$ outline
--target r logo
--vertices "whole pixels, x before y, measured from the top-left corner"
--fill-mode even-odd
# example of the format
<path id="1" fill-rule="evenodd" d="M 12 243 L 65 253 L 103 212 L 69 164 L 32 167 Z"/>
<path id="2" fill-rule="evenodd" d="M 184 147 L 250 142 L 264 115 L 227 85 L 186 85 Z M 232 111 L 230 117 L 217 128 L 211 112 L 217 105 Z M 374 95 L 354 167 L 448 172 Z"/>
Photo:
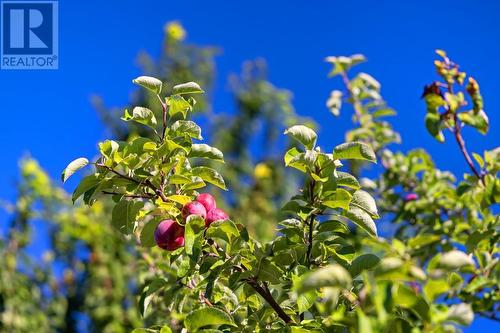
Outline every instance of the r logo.
<path id="1" fill-rule="evenodd" d="M 57 59 L 58 48 L 57 33 L 57 7 L 58 3 L 55 1 L 11 1 L 5 0 L 1 2 L 2 8 L 1 22 L 2 34 L 2 68 L 7 67 L 56 68 L 53 64 L 53 60 Z M 52 60 L 46 59 L 45 63 L 50 66 L 41 66 L 40 57 L 23 57 L 25 56 L 47 56 L 52 57 Z M 14 67 L 12 60 L 23 60 Z M 36 65 L 29 65 L 29 60 L 35 61 Z M 5 56 L 8 56 L 9 61 L 5 60 Z"/>

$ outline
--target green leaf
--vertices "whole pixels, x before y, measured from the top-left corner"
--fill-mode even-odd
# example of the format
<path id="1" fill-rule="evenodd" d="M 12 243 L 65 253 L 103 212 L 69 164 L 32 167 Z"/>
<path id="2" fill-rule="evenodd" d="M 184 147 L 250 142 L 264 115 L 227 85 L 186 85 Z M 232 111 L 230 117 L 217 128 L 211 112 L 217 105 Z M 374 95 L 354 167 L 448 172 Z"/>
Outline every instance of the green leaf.
<path id="1" fill-rule="evenodd" d="M 204 92 L 198 84 L 194 82 L 188 82 L 186 83 L 180 84 L 173 87 L 172 91 L 172 95 L 189 94 L 195 94 L 204 93 Z"/>
<path id="2" fill-rule="evenodd" d="M 440 115 L 437 113 L 427 113 L 425 119 L 425 124 L 428 131 L 436 140 L 440 142 L 444 142 L 444 136 L 441 130 L 441 124 Z"/>
<path id="3" fill-rule="evenodd" d="M 171 328 L 167 326 L 163 326 L 160 331 L 159 333 L 172 333 L 172 332 Z"/>
<path id="4" fill-rule="evenodd" d="M 209 159 L 223 162 L 223 156 L 222 152 L 218 149 L 214 147 L 212 147 L 206 144 L 193 144 L 190 151 L 189 156 L 190 157 L 206 158 Z"/>
<path id="5" fill-rule="evenodd" d="M 295 168 L 303 172 L 307 172 L 307 169 L 312 170 L 314 169 L 314 166 L 317 160 L 318 154 L 316 151 L 312 150 L 306 150 L 306 152 L 304 153 L 300 153 L 292 158 L 293 159 L 289 160 L 287 166 Z M 313 178 L 315 178 L 314 175 Z"/>
<path id="6" fill-rule="evenodd" d="M 171 195 L 167 197 L 168 200 L 184 205 L 192 201 L 191 197 L 186 195 Z M 188 177 L 189 181 L 191 180 Z"/>
<path id="7" fill-rule="evenodd" d="M 334 148 L 333 155 L 334 159 L 353 159 L 366 160 L 371 162 L 376 163 L 376 156 L 374 152 L 371 147 L 364 143 L 360 142 L 350 142 L 344 143 L 339 145 Z"/>
<path id="8" fill-rule="evenodd" d="M 160 278 L 155 278 L 155 279 L 146 283 L 143 288 L 140 296 L 138 306 L 139 304 L 139 311 L 142 316 L 145 315 L 149 305 L 154 296 L 155 293 L 161 289 L 167 284 L 167 280 Z"/>
<path id="9" fill-rule="evenodd" d="M 400 258 L 394 257 L 384 257 L 380 262 L 376 268 L 376 273 L 377 277 L 381 278 L 386 278 L 391 277 L 391 274 L 395 272 L 401 272 L 403 267 L 404 263 Z"/>
<path id="10" fill-rule="evenodd" d="M 223 178 L 217 171 L 213 169 L 208 167 L 200 166 L 201 167 L 196 167 L 191 170 L 192 174 L 199 177 L 204 180 L 204 181 L 212 184 L 224 190 L 226 190 L 227 189 Z"/>
<path id="11" fill-rule="evenodd" d="M 207 326 L 213 326 L 228 325 L 236 327 L 235 323 L 230 315 L 224 311 L 218 308 L 214 307 L 204 308 L 198 309 L 193 311 L 187 315 L 184 321 L 185 327 L 190 331 L 196 331 L 200 328 Z"/>
<path id="12" fill-rule="evenodd" d="M 485 163 L 482 157 L 478 154 L 473 152 L 472 154 L 474 158 L 479 165 L 481 169 L 484 168 Z"/>
<path id="13" fill-rule="evenodd" d="M 181 120 L 177 120 L 171 127 L 171 131 L 172 131 L 174 135 L 186 135 L 186 134 L 190 137 L 195 139 L 202 140 L 201 131 L 201 129 L 195 122 L 191 121 Z"/>
<path id="14" fill-rule="evenodd" d="M 351 287 L 352 281 L 351 277 L 346 269 L 341 266 L 337 264 L 331 264 L 311 272 L 307 273 L 301 277 L 299 281 L 296 283 L 295 288 L 298 293 L 303 293 L 310 290 L 317 290 L 324 287 L 335 287 L 347 289 Z"/>
<path id="15" fill-rule="evenodd" d="M 485 112 L 481 109 L 477 114 L 472 110 L 466 112 L 462 112 L 458 114 L 458 118 L 464 123 L 468 125 L 477 129 L 480 133 L 484 135 L 488 132 L 489 128 L 489 120 Z"/>
<path id="16" fill-rule="evenodd" d="M 281 280 L 285 274 L 283 270 L 277 266 L 274 262 L 271 262 L 268 258 L 264 258 L 261 262 L 259 268 L 258 275 L 261 280 L 269 282 L 271 284 L 279 284 L 282 282 Z"/>
<path id="17" fill-rule="evenodd" d="M 465 253 L 461 251 L 457 250 L 452 250 L 441 255 L 438 265 L 439 268 L 441 268 L 452 271 L 461 268 L 465 266 L 474 266 L 474 262 L 472 258 Z"/>
<path id="18" fill-rule="evenodd" d="M 374 198 L 367 192 L 363 190 L 358 190 L 353 194 L 352 198 L 351 205 L 362 209 L 369 214 L 373 218 L 379 218 L 377 207 Z"/>
<path id="19" fill-rule="evenodd" d="M 410 309 L 420 316 L 423 320 L 428 321 L 430 316 L 430 310 L 429 306 L 422 296 L 416 294 L 414 290 L 404 285 L 399 285 L 398 288 L 394 294 L 394 302 L 399 306 Z"/>
<path id="20" fill-rule="evenodd" d="M 351 265 L 348 269 L 348 270 L 350 274 L 353 278 L 357 276 L 364 270 L 369 270 L 373 268 L 380 262 L 380 258 L 377 256 L 373 254 L 364 254 L 357 257 L 353 260 Z"/>
<path id="21" fill-rule="evenodd" d="M 463 326 L 467 326 L 471 324 L 474 319 L 474 313 L 470 304 L 462 303 L 458 304 L 454 304 L 449 307 L 448 314 L 446 320 L 451 321 Z"/>
<path id="22" fill-rule="evenodd" d="M 335 209 L 336 208 L 341 208 L 347 210 L 349 209 L 349 205 L 351 201 L 352 197 L 352 195 L 346 190 L 341 188 L 337 188 L 333 195 L 327 197 L 322 203 L 327 207 Z"/>
<path id="23" fill-rule="evenodd" d="M 301 150 L 300 152 L 296 147 L 293 147 L 287 151 L 284 156 L 285 167 L 286 166 L 288 166 L 291 161 L 298 155 L 301 154 Z M 305 170 L 306 169 L 302 170 L 305 171 Z"/>
<path id="24" fill-rule="evenodd" d="M 221 239 L 229 243 L 236 237 L 240 236 L 240 232 L 234 222 L 230 220 L 219 220 L 210 224 L 206 231 L 206 238 Z"/>
<path id="25" fill-rule="evenodd" d="M 337 186 L 343 186 L 351 188 L 356 190 L 360 188 L 360 185 L 357 179 L 352 175 L 348 173 L 340 171 L 337 171 L 334 180 Z"/>
<path id="26" fill-rule="evenodd" d="M 145 88 L 151 91 L 156 94 L 160 94 L 160 93 L 162 89 L 162 82 L 158 79 L 153 77 L 147 76 L 140 76 L 132 81 L 132 82 Z"/>
<path id="27" fill-rule="evenodd" d="M 135 219 L 138 213 L 143 207 L 144 203 L 140 201 L 132 200 L 120 200 L 114 207 L 112 211 L 112 225 L 117 229 L 124 234 L 129 234 L 133 232 Z"/>
<path id="28" fill-rule="evenodd" d="M 157 124 L 157 122 L 153 112 L 147 108 L 143 107 L 135 107 L 133 110 L 132 114 L 129 113 L 128 109 L 125 110 L 124 116 L 121 117 L 122 120 L 127 121 L 134 121 L 150 127 L 154 129 Z"/>
<path id="29" fill-rule="evenodd" d="M 141 246 L 146 247 L 154 247 L 156 244 L 154 238 L 154 233 L 156 228 L 161 221 L 160 217 L 149 221 L 145 224 L 141 231 L 140 238 L 140 240 Z"/>
<path id="30" fill-rule="evenodd" d="M 192 178 L 191 176 L 191 180 L 189 183 L 185 184 L 181 187 L 181 190 L 184 191 L 196 189 L 198 189 L 206 186 L 206 184 L 201 178 L 197 176 L 193 176 Z"/>
<path id="31" fill-rule="evenodd" d="M 109 159 L 112 159 L 115 152 L 118 151 L 119 147 L 119 143 L 113 140 L 105 140 L 104 142 L 100 142 L 99 145 L 99 150 L 102 155 Z"/>
<path id="32" fill-rule="evenodd" d="M 168 98 L 167 98 L 166 102 L 169 107 L 169 111 L 168 111 L 170 116 L 174 116 L 179 113 L 181 113 L 184 119 L 187 115 L 187 112 L 192 110 L 192 105 L 181 96 L 179 95 L 174 95 Z"/>
<path id="33" fill-rule="evenodd" d="M 197 215 L 191 215 L 186 218 L 185 233 L 184 235 L 185 239 L 185 247 L 187 255 L 193 255 L 197 256 L 201 250 L 201 235 L 205 227 L 205 220 L 201 217 Z"/>
<path id="34" fill-rule="evenodd" d="M 94 174 L 93 174 L 83 178 L 73 193 L 72 198 L 73 203 L 82 195 L 86 192 L 95 188 L 101 181 L 103 179 Z"/>
<path id="35" fill-rule="evenodd" d="M 77 158 L 68 164 L 68 165 L 63 171 L 61 175 L 61 178 L 63 182 L 64 182 L 77 171 L 89 164 L 89 160 L 85 158 Z"/>
<path id="36" fill-rule="evenodd" d="M 429 279 L 423 288 L 424 294 L 426 297 L 430 302 L 434 302 L 434 301 L 438 296 L 447 292 L 451 289 L 449 285 L 445 280 L 441 279 Z"/>
<path id="37" fill-rule="evenodd" d="M 396 111 L 390 108 L 380 108 L 382 109 L 378 109 L 372 113 L 372 115 L 374 118 L 378 118 L 388 116 L 392 116 L 396 115 Z"/>
<path id="38" fill-rule="evenodd" d="M 301 143 L 307 148 L 311 150 L 313 149 L 316 143 L 317 138 L 317 134 L 310 128 L 303 125 L 295 125 L 285 130 L 284 134 L 289 135 L 296 140 Z"/>
<path id="39" fill-rule="evenodd" d="M 345 216 L 353 222 L 373 236 L 377 236 L 377 229 L 375 224 L 373 220 L 367 212 L 359 208 L 351 206 L 349 210 L 344 212 Z"/>

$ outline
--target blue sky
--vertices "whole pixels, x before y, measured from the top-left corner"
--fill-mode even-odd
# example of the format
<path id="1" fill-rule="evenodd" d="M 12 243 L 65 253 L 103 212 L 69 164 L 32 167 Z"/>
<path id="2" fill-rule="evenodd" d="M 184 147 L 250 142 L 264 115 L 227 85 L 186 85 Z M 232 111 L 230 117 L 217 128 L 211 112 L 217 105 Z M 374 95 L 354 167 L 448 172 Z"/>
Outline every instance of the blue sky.
<path id="1" fill-rule="evenodd" d="M 135 60 L 139 51 L 146 51 L 154 56 L 159 55 L 164 23 L 171 20 L 180 20 L 189 32 L 189 42 L 219 46 L 223 51 L 217 59 L 218 70 L 215 95 L 215 112 L 231 112 L 232 105 L 227 93 L 227 74 L 239 72 L 242 61 L 259 57 L 265 58 L 269 65 L 271 81 L 277 86 L 289 89 L 294 92 L 294 104 L 299 114 L 314 117 L 321 125 L 320 144 L 328 149 L 341 142 L 345 131 L 350 125 L 349 117 L 333 118 L 325 108 L 325 101 L 331 89 L 339 86 L 340 82 L 326 78 L 329 67 L 323 60 L 324 56 L 364 53 L 369 61 L 360 68 L 374 76 L 382 83 L 382 95 L 400 114 L 392 123 L 403 135 L 402 151 L 422 146 L 432 153 L 439 168 L 451 170 L 459 175 L 468 170 L 452 137 L 445 146 L 433 140 L 426 132 L 423 121 L 425 107 L 419 98 L 423 85 L 435 79 L 433 64 L 435 48 L 442 48 L 480 83 L 491 125 L 489 134 L 485 137 L 466 129 L 465 134 L 469 150 L 479 152 L 498 146 L 500 137 L 500 96 L 497 92 L 500 73 L 500 2 L 496 1 L 320 1 L 197 1 L 104 1 L 88 0 L 84 1 L 60 1 L 59 69 L 54 71 L 0 71 L 0 91 L 2 118 L 0 125 L 0 141 L 3 147 L 0 168 L 0 199 L 13 199 L 18 159 L 29 152 L 56 179 L 68 161 L 80 156 L 94 156 L 96 143 L 107 135 L 89 101 L 93 94 L 100 94 L 109 106 L 126 104 L 134 87 L 130 80 L 141 74 Z M 479 320 L 468 332 L 491 328 L 492 322 Z M 66 189 L 71 190 L 74 183 L 70 183 Z M 0 220 L 6 216 L 0 212 Z"/>

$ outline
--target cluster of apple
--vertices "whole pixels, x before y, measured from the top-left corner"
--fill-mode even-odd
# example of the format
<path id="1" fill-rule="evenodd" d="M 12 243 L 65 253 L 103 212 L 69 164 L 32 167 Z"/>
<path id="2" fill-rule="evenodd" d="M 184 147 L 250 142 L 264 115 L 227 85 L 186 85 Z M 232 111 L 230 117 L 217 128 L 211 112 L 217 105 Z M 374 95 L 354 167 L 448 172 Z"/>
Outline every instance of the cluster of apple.
<path id="1" fill-rule="evenodd" d="M 208 227 L 212 223 L 219 220 L 227 220 L 229 217 L 226 212 L 216 207 L 216 202 L 212 195 L 206 193 L 202 193 L 197 196 L 195 200 L 184 205 L 181 212 L 182 218 L 186 221 L 187 217 L 191 215 L 196 215 L 202 217 L 205 221 L 205 227 Z M 157 227 L 154 234 L 155 242 L 161 248 L 170 251 L 172 251 L 184 246 L 184 227 L 173 220 L 169 219 L 160 222 Z"/>

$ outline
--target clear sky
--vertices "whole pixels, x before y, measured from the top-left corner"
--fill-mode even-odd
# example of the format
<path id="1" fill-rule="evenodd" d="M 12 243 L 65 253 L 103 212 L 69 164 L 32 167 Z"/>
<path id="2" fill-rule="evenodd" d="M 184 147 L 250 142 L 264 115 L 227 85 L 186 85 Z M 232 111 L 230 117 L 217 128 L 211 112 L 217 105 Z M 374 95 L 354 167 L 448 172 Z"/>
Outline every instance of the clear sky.
<path id="1" fill-rule="evenodd" d="M 269 65 L 271 81 L 277 86 L 289 89 L 294 92 L 294 104 L 299 114 L 313 117 L 321 124 L 320 144 L 329 149 L 342 141 L 345 130 L 351 125 L 348 117 L 333 118 L 325 108 L 325 101 L 331 89 L 339 86 L 340 82 L 326 78 L 329 67 L 323 60 L 324 56 L 364 53 L 370 61 L 360 67 L 382 82 L 382 95 L 400 114 L 392 123 L 403 135 L 402 151 L 422 146 L 432 153 L 439 168 L 451 170 L 459 175 L 468 170 L 455 143 L 440 144 L 428 135 L 423 122 L 425 107 L 420 98 L 423 85 L 435 79 L 433 64 L 435 48 L 442 48 L 480 83 L 491 125 L 489 134 L 485 137 L 466 129 L 465 134 L 469 150 L 479 152 L 499 146 L 500 140 L 500 97 L 498 85 L 500 74 L 500 1 L 467 1 L 461 0 L 421 1 L 326 1 L 322 0 L 254 1 L 154 1 L 150 0 L 132 1 L 60 0 L 60 14 L 59 69 L 54 71 L 0 71 L 0 140 L 2 147 L 0 170 L 0 199 L 13 199 L 18 159 L 29 152 L 57 179 L 69 160 L 82 156 L 94 156 L 97 142 L 107 135 L 89 101 L 93 94 L 100 94 L 109 106 L 125 105 L 134 86 L 130 81 L 141 73 L 135 60 L 139 51 L 146 51 L 154 56 L 159 55 L 164 23 L 171 20 L 180 20 L 188 31 L 188 42 L 219 46 L 223 51 L 217 59 L 218 72 L 214 99 L 216 112 L 231 112 L 232 106 L 227 94 L 227 74 L 239 72 L 242 61 L 259 57 L 265 58 Z M 480 319 L 466 332 L 491 332 L 495 330 L 492 322 Z M 75 184 L 70 182 L 66 189 L 71 190 Z M 0 213 L 0 222 L 6 214 Z"/>

